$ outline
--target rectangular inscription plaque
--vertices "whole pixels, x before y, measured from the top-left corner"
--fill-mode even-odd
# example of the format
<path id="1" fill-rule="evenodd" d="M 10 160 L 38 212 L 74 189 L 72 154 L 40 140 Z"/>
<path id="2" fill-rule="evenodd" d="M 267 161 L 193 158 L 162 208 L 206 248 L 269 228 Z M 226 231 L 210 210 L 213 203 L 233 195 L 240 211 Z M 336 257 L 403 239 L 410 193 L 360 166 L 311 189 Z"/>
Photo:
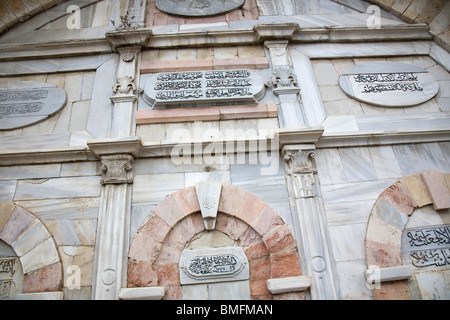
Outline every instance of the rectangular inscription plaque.
<path id="1" fill-rule="evenodd" d="M 257 74 L 249 70 L 224 70 L 220 71 L 205 71 L 177 72 L 159 73 L 150 78 L 146 84 L 144 90 L 144 100 L 155 108 L 176 107 L 184 107 L 222 105 L 251 104 L 255 103 L 263 97 L 265 92 L 265 88 L 261 77 Z"/>
<path id="2" fill-rule="evenodd" d="M 407 246 L 410 262 L 416 267 L 430 267 L 428 266 L 441 267 L 450 266 L 450 226 L 446 225 L 434 226 L 419 228 L 406 229 L 404 233 L 405 240 L 403 245 Z"/>

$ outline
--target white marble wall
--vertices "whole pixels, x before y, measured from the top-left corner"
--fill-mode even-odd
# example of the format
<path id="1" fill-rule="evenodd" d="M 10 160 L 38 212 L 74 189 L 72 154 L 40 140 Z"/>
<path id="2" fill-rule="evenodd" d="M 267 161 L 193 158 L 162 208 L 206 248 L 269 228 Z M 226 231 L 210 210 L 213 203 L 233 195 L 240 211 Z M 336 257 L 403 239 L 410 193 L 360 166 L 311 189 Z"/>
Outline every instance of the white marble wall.
<path id="1" fill-rule="evenodd" d="M 194 185 L 199 182 L 215 182 L 234 185 L 259 197 L 273 207 L 287 224 L 292 225 L 291 211 L 284 173 L 284 169 L 280 158 L 274 158 L 279 168 L 273 175 L 261 176 L 261 169 L 268 166 L 259 162 L 250 161 L 248 153 L 242 157 L 234 155 L 225 155 L 220 158 L 222 163 L 214 164 L 175 164 L 169 158 L 141 159 L 136 159 L 135 176 L 133 186 L 131 225 L 130 237 L 133 238 L 137 230 L 150 213 L 153 207 L 161 201 L 168 195 L 181 189 Z"/>

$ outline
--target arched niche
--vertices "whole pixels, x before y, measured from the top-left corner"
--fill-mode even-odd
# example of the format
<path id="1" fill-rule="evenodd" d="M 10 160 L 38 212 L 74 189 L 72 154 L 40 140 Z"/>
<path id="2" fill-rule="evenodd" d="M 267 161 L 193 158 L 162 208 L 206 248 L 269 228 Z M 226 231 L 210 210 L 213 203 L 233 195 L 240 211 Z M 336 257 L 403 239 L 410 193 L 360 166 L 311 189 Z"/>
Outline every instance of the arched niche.
<path id="1" fill-rule="evenodd" d="M 0 238 L 6 255 L 13 257 L 17 257 L 16 261 L 20 264 L 20 269 L 23 274 L 23 283 L 16 285 L 20 288 L 11 299 L 62 299 L 63 273 L 61 260 L 55 243 L 53 238 L 45 226 L 36 216 L 25 209 L 19 206 L 9 203 L 0 202 Z M 7 254 L 8 249 L 11 251 Z"/>
<path id="2" fill-rule="evenodd" d="M 445 229 L 450 226 L 449 212 L 450 204 L 450 175 L 437 171 L 426 171 L 402 178 L 381 193 L 370 214 L 368 222 L 365 241 L 366 261 L 368 268 L 366 272 L 366 277 L 374 299 L 396 300 L 417 298 L 417 294 L 411 292 L 411 285 L 417 285 L 409 279 L 418 270 L 411 266 L 412 262 L 408 260 L 411 253 L 423 251 L 417 258 L 424 257 L 425 251 L 431 248 L 408 248 L 407 246 L 415 247 L 414 240 L 416 231 L 422 232 L 420 228 L 431 229 L 436 228 Z M 450 239 L 447 235 L 446 240 L 432 248 L 447 249 L 450 253 Z M 433 224 L 430 219 L 435 219 L 440 212 L 442 217 Z M 419 214 L 428 221 L 420 221 L 420 217 L 416 218 Z M 431 214 L 424 215 L 422 211 L 435 212 Z M 415 215 L 413 220 L 411 216 L 417 212 L 421 212 Z M 444 269 L 436 269 L 437 273 Z"/>
<path id="3" fill-rule="evenodd" d="M 220 232 L 230 238 L 236 246 L 242 248 L 248 262 L 250 294 L 250 299 L 305 299 L 304 293 L 294 288 L 279 290 L 276 295 L 269 290 L 267 280 L 291 278 L 302 276 L 296 243 L 288 226 L 271 207 L 258 197 L 231 185 L 223 185 L 217 198 L 207 196 L 208 201 L 201 201 L 206 197 L 198 196 L 195 187 L 186 188 L 169 195 L 155 207 L 139 229 L 131 244 L 128 259 L 128 277 L 127 282 L 129 288 L 146 287 L 164 287 L 164 299 L 184 299 L 180 278 L 179 265 L 181 256 L 195 237 L 207 230 L 211 232 Z M 217 212 L 214 223 L 210 223 L 211 216 L 202 215 L 202 204 L 212 208 L 214 199 L 218 199 Z"/>

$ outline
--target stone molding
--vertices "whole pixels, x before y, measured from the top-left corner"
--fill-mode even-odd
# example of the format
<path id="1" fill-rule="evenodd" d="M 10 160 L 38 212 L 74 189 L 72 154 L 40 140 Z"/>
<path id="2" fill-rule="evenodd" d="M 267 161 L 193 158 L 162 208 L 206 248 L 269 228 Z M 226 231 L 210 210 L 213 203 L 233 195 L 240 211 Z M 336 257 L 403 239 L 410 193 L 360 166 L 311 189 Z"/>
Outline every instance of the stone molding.
<path id="1" fill-rule="evenodd" d="M 272 295 L 267 288 L 267 280 L 301 275 L 300 264 L 296 243 L 289 228 L 272 208 L 259 198 L 249 193 L 231 185 L 223 185 L 218 208 L 215 230 L 223 232 L 239 243 L 244 250 L 249 262 L 250 272 L 250 290 L 252 299 L 273 299 Z M 182 299 L 182 292 L 179 273 L 179 260 L 186 243 L 195 235 L 205 230 L 195 187 L 189 187 L 169 195 L 154 208 L 149 216 L 139 229 L 132 242 L 128 256 L 128 288 L 163 286 L 167 289 L 164 299 Z M 296 299 L 305 299 L 304 293 L 296 293 Z"/>
<path id="2" fill-rule="evenodd" d="M 378 273 L 377 277 L 379 282 L 383 283 L 384 282 L 396 281 L 401 280 L 408 280 L 412 275 L 411 269 L 406 266 L 398 266 L 394 267 L 390 267 L 380 268 L 370 267 L 365 271 L 366 280 L 370 283 L 374 278 L 376 273 Z"/>
<path id="3" fill-rule="evenodd" d="M 300 30 L 299 24 L 295 23 L 257 23 L 253 28 L 257 35 L 258 41 L 264 41 L 269 39 L 274 40 L 272 39 L 285 40 L 291 40 L 294 38 L 294 34 Z"/>
<path id="4" fill-rule="evenodd" d="M 20 259 L 24 275 L 23 294 L 61 291 L 63 286 L 63 268 L 56 244 L 51 234 L 40 220 L 33 214 L 21 207 L 10 203 L 0 202 L 0 239 L 12 247 Z M 34 240 L 31 242 L 25 242 L 20 240 L 29 238 Z"/>
<path id="5" fill-rule="evenodd" d="M 310 288 L 311 284 L 311 277 L 307 276 L 299 276 L 297 277 L 291 277 L 275 279 L 268 279 L 267 284 L 268 290 L 273 294 L 278 294 L 304 291 Z"/>
<path id="6" fill-rule="evenodd" d="M 403 267 L 401 250 L 402 244 L 402 235 L 409 218 L 416 209 L 433 204 L 436 209 L 448 209 L 450 198 L 450 174 L 445 174 L 439 171 L 424 171 L 424 172 L 404 177 L 383 191 L 375 203 L 368 220 L 365 242 L 366 263 L 369 268 L 367 272 L 380 267 L 382 271 L 388 268 Z M 406 273 L 395 282 L 384 282 L 379 289 L 372 289 L 373 299 L 411 299 L 408 282 Z M 440 188 L 434 188 L 437 184 Z M 435 201 L 439 204 L 436 207 Z"/>
<path id="7" fill-rule="evenodd" d="M 143 287 L 141 288 L 121 288 L 119 292 L 119 299 L 122 300 L 161 300 L 165 293 L 165 287 Z"/>
<path id="8" fill-rule="evenodd" d="M 135 46 L 141 47 L 146 45 L 149 41 L 152 35 L 152 29 L 144 29 L 133 30 L 111 31 L 106 33 L 105 37 L 110 45 L 113 52 L 119 52 L 120 47 L 130 47 Z"/>

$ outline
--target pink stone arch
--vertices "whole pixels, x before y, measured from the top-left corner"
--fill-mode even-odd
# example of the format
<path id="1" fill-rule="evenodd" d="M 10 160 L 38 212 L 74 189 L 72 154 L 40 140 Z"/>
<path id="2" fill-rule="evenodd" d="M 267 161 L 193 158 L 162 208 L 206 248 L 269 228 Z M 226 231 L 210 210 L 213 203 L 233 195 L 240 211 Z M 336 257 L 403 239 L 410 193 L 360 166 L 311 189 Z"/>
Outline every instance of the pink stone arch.
<path id="1" fill-rule="evenodd" d="M 439 171 L 426 171 L 421 173 L 408 176 L 402 178 L 381 193 L 370 214 L 367 227 L 365 243 L 366 260 L 367 266 L 376 266 L 380 268 L 403 266 L 401 249 L 402 235 L 409 218 L 417 208 L 433 204 L 435 210 L 450 208 L 450 174 L 444 174 Z M 374 299 L 410 299 L 408 280 L 382 283 L 381 289 L 372 289 Z"/>
<path id="2" fill-rule="evenodd" d="M 52 236 L 42 222 L 33 214 L 21 207 L 13 204 L 0 202 L 0 239 L 9 245 L 16 253 L 20 260 L 24 276 L 23 293 L 54 292 L 62 290 L 63 282 L 63 272 L 62 263 L 56 245 Z"/>
<path id="3" fill-rule="evenodd" d="M 223 185 L 222 190 L 215 229 L 223 232 L 236 241 L 243 249 L 249 262 L 250 272 L 250 291 L 252 299 L 270 299 L 274 298 L 268 290 L 266 283 L 267 279 L 288 277 L 301 275 L 300 263 L 296 243 L 288 227 L 271 207 L 259 198 L 239 188 L 229 185 Z M 165 299 L 182 299 L 182 292 L 180 283 L 178 263 L 182 252 L 187 242 L 195 235 L 205 230 L 196 193 L 195 187 L 189 187 L 169 195 L 153 209 L 150 215 L 141 226 L 131 244 L 128 259 L 128 287 L 141 287 L 164 286 L 166 290 Z M 290 298 L 304 299 L 304 293 L 290 294 Z M 284 298 L 280 295 L 275 298 Z"/>

